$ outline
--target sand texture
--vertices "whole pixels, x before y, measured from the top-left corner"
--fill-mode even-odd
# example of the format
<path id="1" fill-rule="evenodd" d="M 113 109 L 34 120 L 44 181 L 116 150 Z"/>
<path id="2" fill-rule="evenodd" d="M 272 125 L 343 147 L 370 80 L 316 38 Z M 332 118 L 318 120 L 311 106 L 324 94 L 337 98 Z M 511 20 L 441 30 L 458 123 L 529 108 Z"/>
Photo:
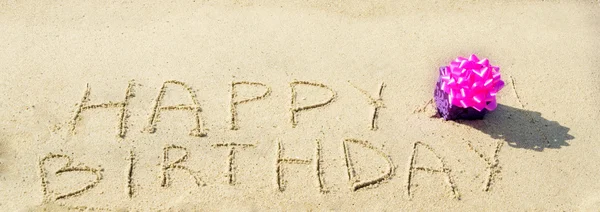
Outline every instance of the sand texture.
<path id="1" fill-rule="evenodd" d="M 600 210 L 600 1 L 465 1 L 336 1 L 320 0 L 298 1 L 69 1 L 6 1 L 0 1 L 0 211 L 158 211 L 226 210 L 231 211 L 397 211 L 401 210 L 502 211 L 569 211 Z M 436 117 L 432 98 L 439 67 L 460 55 L 467 56 L 473 53 L 490 59 L 492 64 L 500 66 L 506 86 L 498 95 L 499 107 L 480 121 L 444 121 Z"/>

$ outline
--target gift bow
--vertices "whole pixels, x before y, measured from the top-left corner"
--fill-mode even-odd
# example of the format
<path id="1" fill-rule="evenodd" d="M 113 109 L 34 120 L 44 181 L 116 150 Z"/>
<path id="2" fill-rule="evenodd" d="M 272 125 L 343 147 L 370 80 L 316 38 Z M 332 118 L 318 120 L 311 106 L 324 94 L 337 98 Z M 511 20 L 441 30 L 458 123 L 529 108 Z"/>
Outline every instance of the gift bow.
<path id="1" fill-rule="evenodd" d="M 499 67 L 490 65 L 489 60 L 485 58 L 480 60 L 477 56 L 473 54 L 468 59 L 460 57 L 451 62 L 450 65 L 441 70 L 440 77 L 442 82 L 441 89 L 448 94 L 449 102 L 454 105 L 464 108 L 472 107 L 478 111 L 485 109 L 492 111 L 497 107 L 496 96 L 499 90 L 502 89 L 505 83 L 502 80 L 499 71 Z"/>

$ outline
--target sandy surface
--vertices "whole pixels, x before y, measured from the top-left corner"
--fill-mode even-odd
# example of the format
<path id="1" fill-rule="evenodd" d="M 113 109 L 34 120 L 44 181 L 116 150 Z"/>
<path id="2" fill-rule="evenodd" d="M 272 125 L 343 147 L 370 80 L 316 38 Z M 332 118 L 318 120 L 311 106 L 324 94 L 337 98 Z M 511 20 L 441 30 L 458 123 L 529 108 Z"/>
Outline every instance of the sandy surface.
<path id="1" fill-rule="evenodd" d="M 510 210 L 591 210 L 600 208 L 600 106 L 600 4 L 596 1 L 473 1 L 433 2 L 299 1 L 292 3 L 242 1 L 238 2 L 190 1 L 177 2 L 87 1 L 44 1 L 0 2 L 0 207 L 3 211 L 26 210 L 266 210 Z M 436 112 L 430 102 L 438 68 L 457 56 L 475 53 L 500 66 L 507 85 L 499 95 L 500 106 L 483 121 L 446 122 L 432 116 Z"/>

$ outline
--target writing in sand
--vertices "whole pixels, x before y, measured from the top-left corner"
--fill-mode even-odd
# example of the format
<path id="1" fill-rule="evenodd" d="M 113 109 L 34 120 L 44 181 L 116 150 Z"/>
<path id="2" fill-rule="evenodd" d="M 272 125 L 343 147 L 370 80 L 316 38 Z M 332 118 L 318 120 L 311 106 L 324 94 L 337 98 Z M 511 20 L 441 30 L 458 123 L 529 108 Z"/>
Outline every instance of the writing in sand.
<path id="1" fill-rule="evenodd" d="M 432 176 L 437 180 L 443 181 L 443 188 L 451 198 L 460 199 L 460 193 L 454 179 L 455 174 L 438 152 L 430 145 L 421 141 L 413 141 L 411 153 L 407 159 L 408 169 L 397 172 L 395 163 L 383 147 L 377 147 L 365 138 L 346 138 L 338 141 L 340 150 L 337 156 L 344 164 L 344 171 L 348 181 L 348 190 L 354 192 L 385 185 L 381 183 L 399 178 L 405 178 L 402 188 L 409 200 L 414 196 L 415 175 Z M 114 111 L 118 113 L 115 136 L 122 138 L 127 137 L 129 128 L 137 128 L 144 133 L 152 134 L 161 132 L 161 117 L 169 116 L 169 111 L 185 111 L 188 120 L 181 120 L 193 123 L 192 129 L 185 129 L 185 133 L 195 137 L 210 137 L 202 119 L 202 111 L 197 96 L 190 85 L 181 81 L 170 80 L 164 82 L 153 100 L 145 126 L 129 126 L 128 121 L 130 115 L 130 101 L 134 98 L 135 82 L 130 81 L 121 100 L 104 103 L 91 103 L 90 97 L 91 91 L 89 84 L 85 89 L 81 100 L 76 106 L 68 128 L 69 134 L 75 134 L 83 128 L 80 123 L 82 119 L 95 120 L 93 111 Z M 93 190 L 103 183 L 104 173 L 109 169 L 127 170 L 122 178 L 128 189 L 124 192 L 131 198 L 135 198 L 136 188 L 135 179 L 139 154 L 132 148 L 126 156 L 128 160 L 127 167 L 107 167 L 103 168 L 84 165 L 73 165 L 77 159 L 70 155 L 49 153 L 41 155 L 38 165 L 40 174 L 42 190 L 45 202 L 52 202 L 83 195 Z M 275 192 L 286 192 L 287 179 L 299 176 L 284 175 L 286 169 L 295 165 L 308 168 L 314 180 L 314 188 L 324 195 L 331 192 L 324 173 L 322 143 L 321 139 L 314 139 L 313 156 L 302 158 L 291 157 L 283 148 L 285 139 L 276 138 L 274 144 L 272 172 L 264 174 L 261 178 L 270 178 Z M 162 149 L 160 157 L 161 164 L 156 173 L 160 173 L 156 178 L 161 189 L 168 189 L 174 180 L 185 182 L 195 187 L 201 187 L 211 183 L 205 182 L 199 170 L 195 170 L 190 160 L 188 146 L 170 144 L 156 148 Z M 300 125 L 299 114 L 306 113 L 307 120 L 312 110 L 333 104 L 337 96 L 336 91 L 329 86 L 319 82 L 293 80 L 289 85 L 289 108 L 289 128 L 295 128 Z M 235 132 L 240 129 L 238 107 L 245 104 L 257 104 L 262 100 L 270 97 L 272 90 L 270 86 L 262 82 L 235 81 L 230 84 L 228 100 L 229 104 L 228 130 Z M 225 185 L 236 186 L 238 171 L 237 166 L 239 153 L 257 148 L 258 143 L 229 142 L 210 145 L 216 151 L 227 150 L 227 156 L 223 162 L 225 173 Z M 377 132 L 379 111 L 385 106 L 382 98 L 386 85 L 382 82 L 375 92 L 371 93 L 350 83 L 368 102 L 372 112 L 365 123 L 369 131 Z M 501 140 L 497 142 L 493 154 L 481 154 L 479 150 L 467 141 L 470 150 L 486 164 L 482 189 L 487 192 L 492 185 L 499 168 L 498 154 L 502 144 Z M 370 153 L 374 158 L 366 159 L 383 161 L 384 166 L 378 166 L 377 176 L 367 178 L 358 176 L 365 170 L 355 168 L 355 160 L 360 159 L 352 155 L 350 150 Z M 57 180 L 51 176 L 66 174 L 86 174 L 93 177 L 90 182 L 76 189 L 57 192 L 52 190 L 51 184 L 69 184 L 68 180 Z M 318 89 L 329 95 L 319 96 L 318 100 L 308 104 L 298 100 L 308 95 L 302 89 Z M 178 104 L 168 103 L 163 99 L 179 91 L 179 95 L 189 96 L 189 99 Z M 420 157 L 429 157 L 428 161 L 435 161 L 442 166 L 432 166 L 418 162 Z M 240 94 L 250 87 L 261 92 L 249 96 Z M 50 169 L 49 166 L 62 168 Z M 183 88 L 177 90 L 167 88 Z"/>

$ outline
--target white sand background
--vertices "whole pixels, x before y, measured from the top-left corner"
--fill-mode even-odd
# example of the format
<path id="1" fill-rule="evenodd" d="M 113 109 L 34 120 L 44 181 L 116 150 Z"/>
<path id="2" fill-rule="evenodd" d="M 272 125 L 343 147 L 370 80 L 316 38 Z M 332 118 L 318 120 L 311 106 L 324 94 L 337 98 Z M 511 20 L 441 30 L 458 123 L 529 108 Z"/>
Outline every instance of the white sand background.
<path id="1" fill-rule="evenodd" d="M 409 210 L 529 210 L 598 210 L 600 206 L 600 71 L 600 4 L 596 1 L 380 1 L 249 1 L 231 2 L 186 1 L 1 1 L 0 6 L 0 203 L 1 211 L 55 210 L 292 210 L 388 211 Z M 434 117 L 435 109 L 426 103 L 431 99 L 438 67 L 460 55 L 467 56 L 473 52 L 499 66 L 507 85 L 499 94 L 499 108 L 481 121 L 446 122 Z M 188 84 L 197 96 L 206 137 L 189 136 L 194 124 L 191 111 L 162 111 L 155 133 L 144 132 L 163 82 L 174 79 Z M 295 80 L 322 83 L 338 93 L 334 101 L 324 107 L 299 112 L 295 129 L 290 121 L 291 83 Z M 272 89 L 271 94 L 260 100 L 238 105 L 238 130 L 230 130 L 231 81 L 263 82 Z M 86 89 L 90 85 L 90 104 L 122 102 L 130 80 L 134 80 L 133 97 L 129 98 L 125 137 L 118 137 L 119 108 L 84 110 L 72 134 L 69 128 Z M 168 187 L 161 186 L 164 162 L 163 149 L 171 144 L 187 148 L 188 158 L 180 164 L 194 171 L 206 185 L 197 186 L 186 170 L 171 169 Z M 343 141 L 350 138 L 363 140 L 390 157 L 394 172 L 382 182 L 355 191 L 351 189 L 344 150 L 345 144 L 360 183 L 387 173 L 386 158 L 359 144 Z M 309 105 L 328 99 L 329 92 L 319 87 L 297 86 L 298 105 Z M 384 107 L 379 110 L 377 131 L 369 129 L 373 107 L 355 85 L 375 97 L 382 82 L 386 85 L 381 96 Z M 168 85 L 162 105 L 192 104 L 188 93 L 178 85 Z M 283 146 L 283 157 L 310 160 L 310 164 L 283 164 L 282 174 L 284 191 L 278 190 L 276 166 L 278 140 Z M 216 143 L 251 143 L 254 147 L 238 148 L 235 157 L 235 183 L 228 184 L 228 147 L 215 147 Z M 414 144 L 419 141 L 431 148 L 443 163 L 423 145 L 418 145 L 413 166 L 445 171 L 414 171 L 408 184 Z M 265 90 L 258 86 L 239 86 L 237 100 L 258 95 Z M 65 158 L 48 159 L 40 168 L 40 161 L 51 153 L 72 157 L 71 171 L 56 174 L 65 164 Z M 322 144 L 320 165 L 323 193 L 319 187 L 315 164 L 316 139 Z M 100 170 L 103 179 L 78 195 L 56 198 L 92 184 L 96 176 L 88 170 Z M 134 152 L 134 168 L 129 182 L 130 152 Z M 173 150 L 169 157 L 174 162 L 183 152 Z M 456 194 L 452 192 L 447 180 L 450 175 Z"/>

